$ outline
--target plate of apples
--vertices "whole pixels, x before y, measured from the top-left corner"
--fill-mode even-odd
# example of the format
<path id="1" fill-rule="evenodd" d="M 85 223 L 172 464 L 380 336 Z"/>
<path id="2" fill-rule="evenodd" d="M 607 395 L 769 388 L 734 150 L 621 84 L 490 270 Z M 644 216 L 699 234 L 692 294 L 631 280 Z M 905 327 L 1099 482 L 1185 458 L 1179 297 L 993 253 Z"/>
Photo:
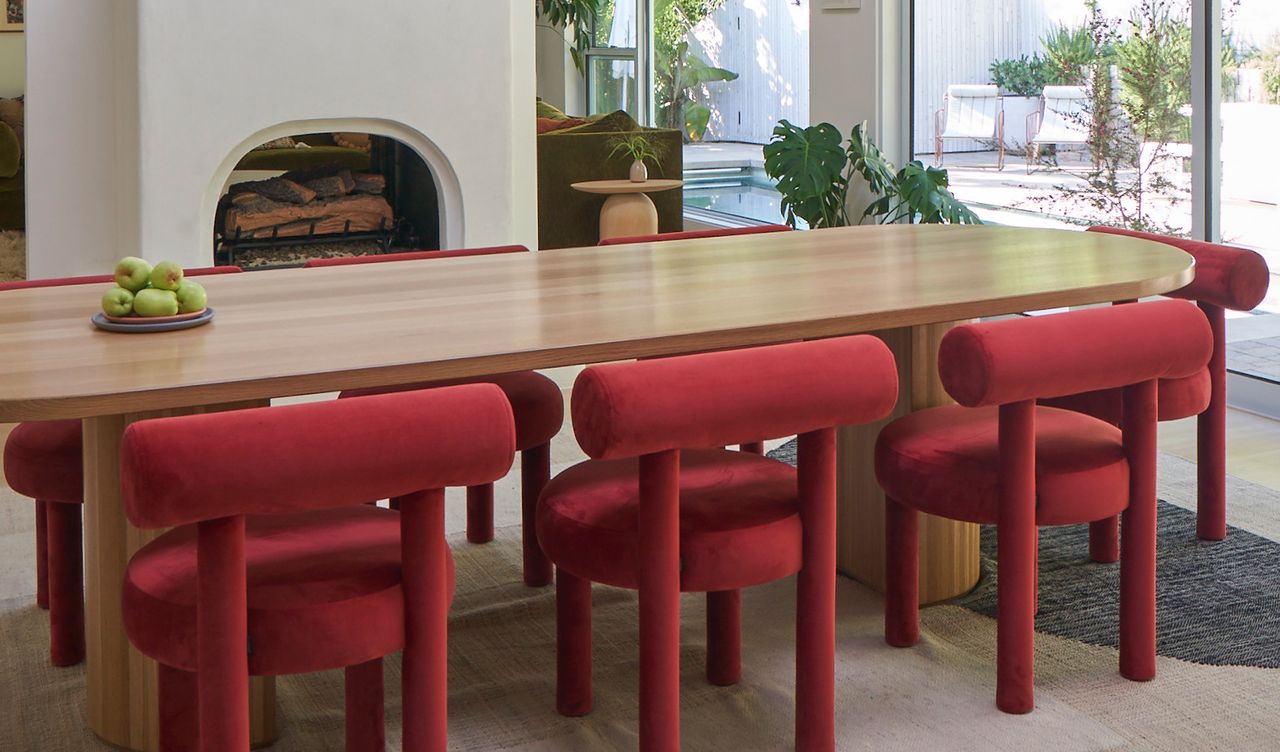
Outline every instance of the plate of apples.
<path id="1" fill-rule="evenodd" d="M 115 285 L 104 294 L 101 301 L 102 311 L 93 316 L 92 321 L 95 326 L 108 331 L 136 333 L 184 329 L 202 325 L 213 319 L 214 310 L 207 305 L 207 294 L 201 285 L 184 277 L 183 268 L 173 261 L 162 261 L 153 266 L 142 258 L 126 257 L 117 263 L 114 272 Z"/>

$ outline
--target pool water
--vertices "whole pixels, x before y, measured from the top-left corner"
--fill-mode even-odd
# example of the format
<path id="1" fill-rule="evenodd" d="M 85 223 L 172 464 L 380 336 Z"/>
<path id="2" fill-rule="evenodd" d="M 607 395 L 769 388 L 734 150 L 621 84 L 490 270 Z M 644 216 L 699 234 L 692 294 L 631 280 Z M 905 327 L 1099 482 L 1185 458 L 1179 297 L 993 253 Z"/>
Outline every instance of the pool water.
<path id="1" fill-rule="evenodd" d="M 781 209 L 781 196 L 762 168 L 709 168 L 685 170 L 684 206 L 724 214 L 734 217 L 760 223 L 780 223 L 784 221 Z M 808 226 L 798 219 L 799 230 Z"/>

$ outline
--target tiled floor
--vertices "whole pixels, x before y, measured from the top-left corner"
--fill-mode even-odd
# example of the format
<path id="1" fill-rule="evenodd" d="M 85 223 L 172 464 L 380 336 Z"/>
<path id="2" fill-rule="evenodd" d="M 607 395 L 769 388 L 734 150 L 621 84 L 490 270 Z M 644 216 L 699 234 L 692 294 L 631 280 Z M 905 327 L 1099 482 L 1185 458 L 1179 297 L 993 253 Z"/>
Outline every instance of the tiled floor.
<path id="1" fill-rule="evenodd" d="M 1274 381 L 1280 382 L 1280 336 L 1228 343 L 1228 369 Z"/>

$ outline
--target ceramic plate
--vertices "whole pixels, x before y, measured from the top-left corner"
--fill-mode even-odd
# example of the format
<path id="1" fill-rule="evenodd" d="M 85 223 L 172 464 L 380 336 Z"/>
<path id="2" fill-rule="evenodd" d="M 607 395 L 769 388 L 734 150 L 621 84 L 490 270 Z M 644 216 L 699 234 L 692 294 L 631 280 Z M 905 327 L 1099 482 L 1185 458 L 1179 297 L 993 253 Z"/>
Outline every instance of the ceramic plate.
<path id="1" fill-rule="evenodd" d="M 141 333 L 182 330 L 203 325 L 211 321 L 214 315 L 214 308 L 207 307 L 201 311 L 165 317 L 109 317 L 100 312 L 94 315 L 91 320 L 97 328 L 114 332 Z"/>

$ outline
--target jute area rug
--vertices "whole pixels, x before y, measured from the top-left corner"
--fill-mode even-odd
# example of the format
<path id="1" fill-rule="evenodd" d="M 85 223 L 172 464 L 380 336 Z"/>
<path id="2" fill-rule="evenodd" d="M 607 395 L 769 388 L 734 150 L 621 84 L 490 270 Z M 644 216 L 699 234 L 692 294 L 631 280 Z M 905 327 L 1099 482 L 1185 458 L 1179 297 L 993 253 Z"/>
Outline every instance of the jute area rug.
<path id="1" fill-rule="evenodd" d="M 23 280 L 26 276 L 26 253 L 25 232 L 8 230 L 10 231 L 0 231 L 0 282 Z"/>
<path id="2" fill-rule="evenodd" d="M 1028 716 L 1008 716 L 994 708 L 995 621 L 964 607 L 940 606 L 924 610 L 920 645 L 902 651 L 883 644 L 880 597 L 855 582 L 841 578 L 838 596 L 838 744 L 840 750 L 1275 750 L 1280 735 L 1280 670 L 1209 666 L 1161 657 L 1156 680 L 1138 685 L 1118 676 L 1116 650 L 1051 635 L 1037 635 L 1037 709 Z M 595 593 L 595 710 L 588 718 L 563 719 L 554 710 L 554 589 L 529 590 L 519 583 L 518 527 L 501 527 L 494 543 L 474 547 L 461 536 L 460 504 L 451 504 L 450 529 L 459 577 L 450 628 L 450 748 L 454 750 L 550 750 L 603 752 L 636 749 L 637 606 L 631 592 L 597 586 Z M 686 750 L 790 750 L 792 727 L 794 582 L 788 580 L 744 593 L 743 681 L 733 688 L 712 687 L 703 680 L 703 610 L 700 596 L 685 597 L 682 662 L 682 733 Z M 9 706 L 0 716 L 0 750 L 107 750 L 85 727 L 83 669 L 52 669 L 47 662 L 47 619 L 31 597 L 31 503 L 0 489 L 0 694 Z M 340 672 L 279 679 L 281 738 L 272 749 L 290 752 L 342 749 L 343 698 Z M 399 658 L 387 658 L 388 750 L 399 750 Z M 517 470 L 498 489 L 500 525 L 517 521 Z M 1255 519 L 1253 527 L 1280 530 L 1280 509 L 1276 509 Z"/>

